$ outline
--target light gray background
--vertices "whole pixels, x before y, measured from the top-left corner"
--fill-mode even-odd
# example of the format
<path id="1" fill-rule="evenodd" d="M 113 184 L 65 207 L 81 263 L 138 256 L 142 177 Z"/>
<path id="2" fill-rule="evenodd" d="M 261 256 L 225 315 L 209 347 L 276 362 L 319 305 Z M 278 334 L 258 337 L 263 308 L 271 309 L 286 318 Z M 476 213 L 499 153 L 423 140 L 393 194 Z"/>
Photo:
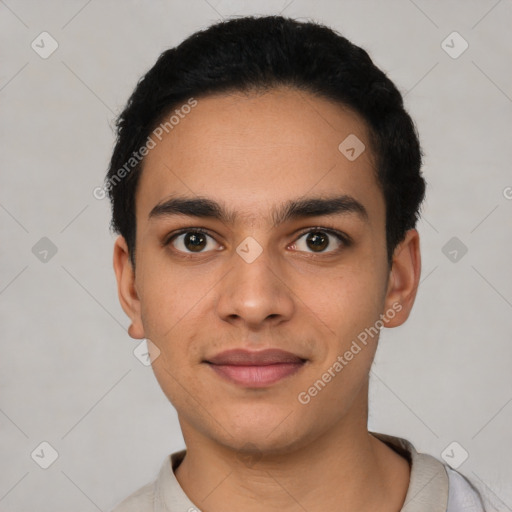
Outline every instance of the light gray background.
<path id="1" fill-rule="evenodd" d="M 403 327 L 383 331 L 372 375 L 370 429 L 408 438 L 418 449 L 440 458 L 444 449 L 455 440 L 470 456 L 459 468 L 490 500 L 489 510 L 512 511 L 512 386 L 511 373 L 512 349 L 511 220 L 512 204 L 511 145 L 512 76 L 510 72 L 512 1 L 314 1 L 299 0 L 231 1 L 226 0 L 154 1 L 28 1 L 0 0 L 0 40 L 1 164 L 0 219 L 2 230 L 0 278 L 1 327 L 0 388 L 0 511 L 105 511 L 153 478 L 166 455 L 184 446 L 175 414 L 152 374 L 132 353 L 139 343 L 127 336 L 128 321 L 118 303 L 111 261 L 113 237 L 108 230 L 109 204 L 94 198 L 91 191 L 102 182 L 113 145 L 112 123 L 138 80 L 163 50 L 218 19 L 237 14 L 278 13 L 325 22 L 364 48 L 404 93 L 407 107 L 418 126 L 425 155 L 424 172 L 429 189 L 420 226 L 423 260 L 422 280 L 412 315 Z M 48 59 L 42 59 L 30 46 L 43 30 L 49 32 L 60 46 Z M 58 451 L 59 458 L 45 471 L 30 456 L 44 440 Z M 455 30 L 461 34 L 470 47 L 455 60 L 440 45 Z M 59 251 L 46 262 L 40 261 L 31 249 L 43 237 L 48 237 Z M 454 263 L 443 252 L 443 247 L 454 236 L 469 250 Z"/>

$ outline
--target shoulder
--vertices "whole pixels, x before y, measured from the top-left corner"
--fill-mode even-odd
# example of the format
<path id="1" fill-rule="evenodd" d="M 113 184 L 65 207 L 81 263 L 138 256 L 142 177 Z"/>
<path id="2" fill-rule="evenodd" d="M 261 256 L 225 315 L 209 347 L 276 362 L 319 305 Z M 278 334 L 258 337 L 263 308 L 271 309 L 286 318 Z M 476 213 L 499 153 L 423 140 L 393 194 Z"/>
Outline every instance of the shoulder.
<path id="1" fill-rule="evenodd" d="M 457 512 L 461 511 L 468 512 L 485 512 L 480 495 L 473 485 L 461 474 L 448 466 L 445 465 L 449 480 L 449 488 L 447 512 Z"/>
<path id="2" fill-rule="evenodd" d="M 180 486 L 174 475 L 174 471 L 184 458 L 186 450 L 182 450 L 165 457 L 158 474 L 154 481 L 145 485 L 119 503 L 111 512 L 160 512 L 196 510 Z"/>
<path id="3" fill-rule="evenodd" d="M 142 487 L 119 503 L 111 512 L 152 512 L 154 503 L 155 491 L 155 481 Z"/>
<path id="4" fill-rule="evenodd" d="M 485 512 L 480 494 L 468 479 L 445 463 L 430 454 L 418 452 L 409 440 L 380 433 L 370 432 L 374 436 L 387 444 L 409 461 L 411 469 L 409 486 L 402 512 Z"/>

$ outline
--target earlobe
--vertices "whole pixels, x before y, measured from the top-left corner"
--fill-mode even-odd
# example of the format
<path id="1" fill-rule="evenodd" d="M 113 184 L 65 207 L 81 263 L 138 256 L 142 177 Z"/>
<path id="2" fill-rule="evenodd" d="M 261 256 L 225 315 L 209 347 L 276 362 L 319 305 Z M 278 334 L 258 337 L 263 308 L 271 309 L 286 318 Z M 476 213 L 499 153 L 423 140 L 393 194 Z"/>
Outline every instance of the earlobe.
<path id="1" fill-rule="evenodd" d="M 120 236 L 116 239 L 114 246 L 113 264 L 117 282 L 119 301 L 124 311 L 131 320 L 131 324 L 127 332 L 132 338 L 139 339 L 145 338 L 140 311 L 140 302 L 135 285 L 135 276 L 129 254 L 128 248 L 124 237 Z"/>
<path id="2" fill-rule="evenodd" d="M 419 283 L 419 279 L 421 271 L 421 260 L 419 238 L 419 234 L 416 229 L 411 229 L 407 231 L 403 241 L 397 246 L 394 252 L 392 266 L 390 273 L 385 303 L 385 311 L 387 319 L 385 323 L 385 327 L 395 327 L 403 324 L 407 319 L 414 303 Z"/>

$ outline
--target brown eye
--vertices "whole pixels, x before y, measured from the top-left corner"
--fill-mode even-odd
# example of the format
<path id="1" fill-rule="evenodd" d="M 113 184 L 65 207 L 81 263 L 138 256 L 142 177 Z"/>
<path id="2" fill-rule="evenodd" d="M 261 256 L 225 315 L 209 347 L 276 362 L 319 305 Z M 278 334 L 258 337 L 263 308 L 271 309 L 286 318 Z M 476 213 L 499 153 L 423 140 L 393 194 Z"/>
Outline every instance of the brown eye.
<path id="1" fill-rule="evenodd" d="M 329 244 L 329 240 L 325 233 L 319 232 L 310 232 L 306 238 L 306 242 L 310 248 L 311 248 L 316 252 L 323 251 Z"/>
<path id="2" fill-rule="evenodd" d="M 329 252 L 333 252 L 335 251 L 344 245 L 348 245 L 343 237 L 339 234 L 329 230 L 311 229 L 301 235 L 294 245 L 294 249 L 301 251 L 318 253 Z M 326 251 L 325 249 L 331 247 L 331 249 Z"/>
<path id="3" fill-rule="evenodd" d="M 181 252 L 188 253 L 200 253 L 215 249 L 216 243 L 212 237 L 203 231 L 191 230 L 187 230 L 172 236 L 167 243 L 172 244 L 175 249 Z"/>
<path id="4" fill-rule="evenodd" d="M 201 233 L 186 233 L 183 242 L 186 248 L 194 252 L 198 252 L 202 250 L 206 245 L 206 236 Z"/>

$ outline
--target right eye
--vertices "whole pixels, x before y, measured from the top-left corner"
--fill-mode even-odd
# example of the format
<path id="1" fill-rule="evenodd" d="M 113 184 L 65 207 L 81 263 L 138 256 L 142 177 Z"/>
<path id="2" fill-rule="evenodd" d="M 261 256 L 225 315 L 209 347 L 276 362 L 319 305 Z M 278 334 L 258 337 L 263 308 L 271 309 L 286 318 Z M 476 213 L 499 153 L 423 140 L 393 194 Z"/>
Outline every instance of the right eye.
<path id="1" fill-rule="evenodd" d="M 208 252 L 208 250 L 214 250 L 216 242 L 215 239 L 204 230 L 197 228 L 193 229 L 187 228 L 179 231 L 167 238 L 165 245 L 171 244 L 177 251 L 189 254 Z M 209 241 L 211 239 L 213 243 Z"/>

